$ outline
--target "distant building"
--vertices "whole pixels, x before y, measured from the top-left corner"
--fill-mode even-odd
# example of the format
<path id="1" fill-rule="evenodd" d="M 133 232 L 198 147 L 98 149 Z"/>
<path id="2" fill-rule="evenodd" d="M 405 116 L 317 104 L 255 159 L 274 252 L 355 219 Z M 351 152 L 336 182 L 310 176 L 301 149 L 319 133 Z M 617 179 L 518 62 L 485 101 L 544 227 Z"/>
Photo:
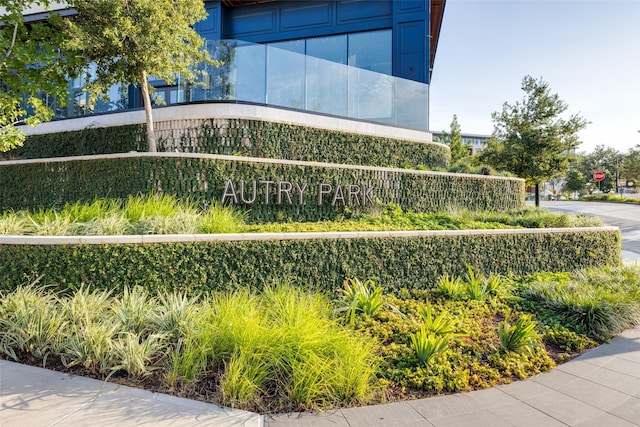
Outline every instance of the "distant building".
<path id="1" fill-rule="evenodd" d="M 462 133 L 461 137 L 463 144 L 468 147 L 471 155 L 475 155 L 484 149 L 486 142 L 491 136 L 489 135 L 472 134 L 468 134 Z M 442 132 L 432 131 L 433 140 L 442 142 Z"/>

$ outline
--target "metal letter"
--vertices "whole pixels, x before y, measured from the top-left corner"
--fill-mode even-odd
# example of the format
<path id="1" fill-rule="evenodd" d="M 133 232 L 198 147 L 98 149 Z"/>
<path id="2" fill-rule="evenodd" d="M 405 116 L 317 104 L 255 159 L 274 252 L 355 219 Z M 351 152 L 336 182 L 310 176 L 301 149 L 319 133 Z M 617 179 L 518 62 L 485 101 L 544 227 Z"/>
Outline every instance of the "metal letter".
<path id="1" fill-rule="evenodd" d="M 270 184 L 272 184 L 275 182 L 271 181 L 259 181 L 260 184 L 265 184 L 265 205 L 267 205 L 269 204 L 270 188 Z"/>
<path id="2" fill-rule="evenodd" d="M 257 182 L 254 180 L 252 181 L 253 185 L 253 195 L 251 200 L 246 200 L 245 197 L 245 181 L 241 180 L 240 198 L 242 202 L 248 204 L 252 204 L 256 201 L 257 195 Z"/>
<path id="3" fill-rule="evenodd" d="M 360 205 L 360 200 L 358 196 L 360 193 L 360 186 L 356 185 L 349 185 L 348 188 L 348 203 L 351 207 L 353 199 L 356 202 L 352 204 L 354 205 Z"/>
<path id="4" fill-rule="evenodd" d="M 345 199 L 343 193 L 342 187 L 339 183 L 336 187 L 336 189 L 332 202 L 332 206 L 336 205 L 337 200 L 341 200 L 343 204 L 344 207 L 345 205 Z"/>
<path id="5" fill-rule="evenodd" d="M 286 181 L 280 181 L 278 183 L 277 204 L 282 204 L 282 195 L 284 194 L 288 200 L 288 204 L 293 204 L 292 202 L 291 195 L 292 185 L 290 182 Z"/>
<path id="6" fill-rule="evenodd" d="M 225 187 L 221 201 L 224 205 L 226 198 L 229 198 L 228 197 L 232 199 L 234 204 L 238 204 L 238 200 L 236 192 L 231 179 L 228 179 L 225 185 Z"/>
<path id="7" fill-rule="evenodd" d="M 296 182 L 295 184 L 299 193 L 299 204 L 302 205 L 304 204 L 304 193 L 306 190 L 308 186 L 308 184 L 306 183 L 302 186 L 304 187 L 300 187 L 299 183 Z"/>
<path id="8" fill-rule="evenodd" d="M 363 186 L 362 194 L 363 206 L 367 204 L 368 199 L 371 205 L 375 205 L 375 201 L 373 198 L 373 192 L 375 188 L 374 186 L 365 186 L 367 185 Z"/>
<path id="9" fill-rule="evenodd" d="M 332 186 L 329 184 L 320 183 L 322 184 L 319 184 L 318 199 L 318 205 L 322 205 L 323 203 L 323 195 L 326 194 L 330 194 L 332 190 Z"/>

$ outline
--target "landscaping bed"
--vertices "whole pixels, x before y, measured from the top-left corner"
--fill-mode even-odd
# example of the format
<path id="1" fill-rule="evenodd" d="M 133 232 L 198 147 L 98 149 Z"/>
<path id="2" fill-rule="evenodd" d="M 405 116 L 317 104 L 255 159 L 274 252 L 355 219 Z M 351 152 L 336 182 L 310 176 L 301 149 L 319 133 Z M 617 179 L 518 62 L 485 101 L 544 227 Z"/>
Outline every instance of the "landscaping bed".
<path id="1" fill-rule="evenodd" d="M 276 283 L 257 293 L 245 287 L 232 291 L 189 296 L 183 293 L 158 291 L 155 295 L 138 286 L 118 293 L 83 288 L 76 292 L 53 293 L 35 284 L 2 294 L 0 302 L 0 349 L 4 358 L 208 402 L 213 402 L 263 413 L 322 409 L 380 403 L 485 388 L 527 377 L 549 369 L 605 341 L 620 331 L 640 323 L 640 267 L 634 266 L 585 270 L 577 273 L 546 273 L 523 277 L 483 276 L 471 270 L 463 277 L 442 277 L 428 289 L 388 292 L 383 285 L 364 280 L 350 279 L 332 293 L 319 293 L 286 283 Z"/>

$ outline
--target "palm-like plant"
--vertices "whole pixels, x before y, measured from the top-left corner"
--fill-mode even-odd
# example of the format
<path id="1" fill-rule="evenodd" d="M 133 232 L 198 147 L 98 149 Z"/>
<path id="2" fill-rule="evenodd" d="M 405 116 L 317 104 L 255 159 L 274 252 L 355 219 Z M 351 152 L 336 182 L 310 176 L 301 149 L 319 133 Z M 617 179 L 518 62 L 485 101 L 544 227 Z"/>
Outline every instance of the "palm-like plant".
<path id="1" fill-rule="evenodd" d="M 383 289 L 375 284 L 371 278 L 363 282 L 356 278 L 352 279 L 345 279 L 339 300 L 340 307 L 335 310 L 339 313 L 344 312 L 347 320 L 352 325 L 355 321 L 356 314 L 360 312 L 372 317 L 385 303 L 384 298 L 382 293 Z"/>
<path id="2" fill-rule="evenodd" d="M 502 349 L 508 352 L 513 352 L 523 354 L 531 354 L 538 345 L 539 340 L 539 336 L 535 328 L 535 324 L 529 315 L 521 315 L 514 324 L 511 324 L 508 317 L 498 325 L 498 334 Z"/>
<path id="3" fill-rule="evenodd" d="M 421 325 L 420 329 L 414 334 L 411 337 L 412 344 L 417 358 L 419 362 L 427 364 L 435 357 L 440 354 L 445 353 L 448 349 L 449 342 L 452 336 L 451 334 L 439 335 L 429 331 L 428 331 L 425 325 Z"/>

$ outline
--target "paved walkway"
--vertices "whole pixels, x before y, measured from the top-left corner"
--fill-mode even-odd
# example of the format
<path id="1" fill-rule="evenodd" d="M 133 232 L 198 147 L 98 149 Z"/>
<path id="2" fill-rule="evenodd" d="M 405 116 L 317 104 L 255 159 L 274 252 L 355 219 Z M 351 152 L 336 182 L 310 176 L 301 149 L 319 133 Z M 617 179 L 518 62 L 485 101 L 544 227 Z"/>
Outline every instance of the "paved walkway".
<path id="1" fill-rule="evenodd" d="M 73 426 L 186 426 L 197 425 L 220 426 L 309 426 L 313 427 L 443 426 L 640 426 L 640 327 L 626 331 L 605 344 L 553 370 L 530 379 L 490 389 L 405 402 L 317 413 L 289 414 L 266 416 L 117 385 L 0 360 L 0 427 Z"/>

